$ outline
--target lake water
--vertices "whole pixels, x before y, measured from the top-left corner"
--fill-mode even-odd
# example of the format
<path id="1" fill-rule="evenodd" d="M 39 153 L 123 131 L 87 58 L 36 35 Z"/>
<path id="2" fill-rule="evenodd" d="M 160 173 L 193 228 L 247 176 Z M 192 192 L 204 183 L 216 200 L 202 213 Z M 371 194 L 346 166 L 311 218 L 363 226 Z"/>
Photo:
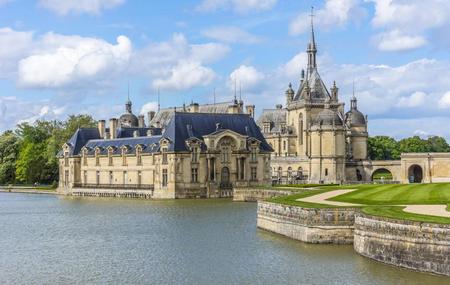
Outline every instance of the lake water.
<path id="1" fill-rule="evenodd" d="M 0 284 L 409 284 L 449 284 L 450 279 L 401 269 L 375 262 L 355 254 L 351 246 L 323 245 L 312 245 L 291 240 L 256 228 L 256 203 L 234 203 L 229 200 L 194 200 L 154 201 L 95 198 L 69 198 L 50 195 L 39 195 L 0 193 Z"/>

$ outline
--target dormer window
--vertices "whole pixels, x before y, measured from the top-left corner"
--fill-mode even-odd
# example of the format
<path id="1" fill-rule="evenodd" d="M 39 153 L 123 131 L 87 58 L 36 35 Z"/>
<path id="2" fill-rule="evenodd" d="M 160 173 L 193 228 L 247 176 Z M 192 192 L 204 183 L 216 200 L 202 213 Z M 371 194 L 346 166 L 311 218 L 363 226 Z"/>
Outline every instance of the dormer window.
<path id="1" fill-rule="evenodd" d="M 136 149 L 136 156 L 137 164 L 138 166 L 142 165 L 142 150 L 140 146 L 139 145 Z"/>
<path id="2" fill-rule="evenodd" d="M 285 133 L 286 131 L 286 125 L 287 124 L 283 123 L 281 125 L 281 133 Z"/>
<path id="3" fill-rule="evenodd" d="M 269 133 L 270 131 L 270 123 L 264 123 L 263 128 L 263 132 L 265 133 Z"/>
<path id="4" fill-rule="evenodd" d="M 66 167 L 69 166 L 69 154 L 70 153 L 66 152 L 64 154 L 64 164 Z"/>
<path id="5" fill-rule="evenodd" d="M 257 162 L 257 156 L 258 150 L 257 145 L 256 147 L 255 145 L 251 147 L 251 162 Z"/>
<path id="6" fill-rule="evenodd" d="M 108 149 L 108 164 L 109 166 L 113 166 L 113 155 L 112 157 L 113 153 L 113 151 L 110 147 L 110 149 Z"/>
<path id="7" fill-rule="evenodd" d="M 100 160 L 99 155 L 100 151 L 101 150 L 97 149 L 95 151 L 95 164 L 96 166 L 100 166 Z"/>
<path id="8" fill-rule="evenodd" d="M 83 150 L 83 165 L 86 166 L 88 165 L 87 154 L 87 150 L 85 150 L 87 149 Z"/>
<path id="9" fill-rule="evenodd" d="M 127 152 L 125 147 L 123 147 L 122 150 L 121 154 L 122 156 L 122 166 L 126 166 L 127 164 L 127 159 L 126 152 Z"/>

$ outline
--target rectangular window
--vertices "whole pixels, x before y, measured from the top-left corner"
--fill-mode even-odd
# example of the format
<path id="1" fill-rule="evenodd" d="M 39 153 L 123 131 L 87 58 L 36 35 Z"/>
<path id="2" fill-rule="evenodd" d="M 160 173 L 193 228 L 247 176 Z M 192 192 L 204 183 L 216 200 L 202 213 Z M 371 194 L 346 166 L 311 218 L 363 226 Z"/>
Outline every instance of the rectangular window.
<path id="1" fill-rule="evenodd" d="M 191 171 L 191 182 L 196 183 L 198 182 L 198 169 L 196 168 L 192 168 Z"/>
<path id="2" fill-rule="evenodd" d="M 83 183 L 86 184 L 87 184 L 87 179 L 88 181 L 87 176 L 87 171 L 84 171 L 83 174 Z"/>
<path id="3" fill-rule="evenodd" d="M 251 167 L 251 180 L 253 181 L 257 181 L 257 168 L 255 167 Z"/>
<path id="4" fill-rule="evenodd" d="M 167 150 L 166 148 L 162 148 L 162 164 L 167 164 L 168 162 Z"/>
<path id="5" fill-rule="evenodd" d="M 96 171 L 96 184 L 99 185 L 100 183 L 100 172 L 98 171 Z"/>
<path id="6" fill-rule="evenodd" d="M 198 161 L 198 149 L 197 147 L 193 147 L 192 150 L 192 161 L 193 163 L 197 163 Z"/>
<path id="7" fill-rule="evenodd" d="M 215 180 L 215 160 L 216 159 L 212 158 L 210 160 L 210 180 L 213 181 Z"/>
<path id="8" fill-rule="evenodd" d="M 328 168 L 325 168 L 325 176 L 328 176 Z"/>
<path id="9" fill-rule="evenodd" d="M 138 171 L 138 177 L 137 182 L 138 186 L 141 186 L 142 182 L 142 172 L 140 171 Z"/>
<path id="10" fill-rule="evenodd" d="M 111 152 L 108 152 L 108 162 L 109 166 L 113 166 L 113 157 Z"/>
<path id="11" fill-rule="evenodd" d="M 114 180 L 113 173 L 111 170 L 109 173 L 109 184 L 112 185 L 113 183 L 113 178 Z"/>
<path id="12" fill-rule="evenodd" d="M 239 168 L 240 172 L 240 180 L 244 180 L 245 178 L 245 158 L 241 158 L 240 160 L 240 164 Z"/>
<path id="13" fill-rule="evenodd" d="M 138 166 L 142 165 L 142 159 L 141 150 L 138 148 L 136 151 L 137 160 L 137 164 Z"/>
<path id="14" fill-rule="evenodd" d="M 163 169 L 162 172 L 162 187 L 167 187 L 168 181 L 168 171 L 167 169 Z"/>
<path id="15" fill-rule="evenodd" d="M 127 158 L 125 150 L 122 150 L 122 166 L 126 166 L 127 164 Z"/>
<path id="16" fill-rule="evenodd" d="M 127 172 L 128 171 L 123 171 L 123 184 L 126 185 L 128 181 Z"/>
<path id="17" fill-rule="evenodd" d="M 65 186 L 68 186 L 69 182 L 69 171 L 67 170 L 65 170 L 64 183 Z"/>

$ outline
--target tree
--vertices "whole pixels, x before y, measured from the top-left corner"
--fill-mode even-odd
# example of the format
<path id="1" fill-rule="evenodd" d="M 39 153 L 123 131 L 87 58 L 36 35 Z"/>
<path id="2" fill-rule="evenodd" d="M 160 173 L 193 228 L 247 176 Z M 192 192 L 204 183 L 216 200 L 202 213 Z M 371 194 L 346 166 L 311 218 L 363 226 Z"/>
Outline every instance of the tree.
<path id="1" fill-rule="evenodd" d="M 425 140 L 422 139 L 418 136 L 414 136 L 412 137 L 403 139 L 399 141 L 399 148 L 401 153 L 413 153 L 426 152 L 430 152 L 431 150 L 429 143 Z"/>
<path id="2" fill-rule="evenodd" d="M 5 131 L 0 137 L 0 184 L 11 184 L 15 182 L 16 161 L 18 156 L 20 144 L 20 138 L 11 131 Z"/>
<path id="3" fill-rule="evenodd" d="M 396 140 L 390 137 L 386 136 L 377 136 L 373 137 L 368 137 L 368 154 L 370 159 L 375 160 L 394 160 L 400 158 L 400 153 L 399 146 Z"/>
<path id="4" fill-rule="evenodd" d="M 427 139 L 427 142 L 429 146 L 431 152 L 448 152 L 450 151 L 450 147 L 448 143 L 446 142 L 445 138 L 437 136 L 432 136 Z"/>

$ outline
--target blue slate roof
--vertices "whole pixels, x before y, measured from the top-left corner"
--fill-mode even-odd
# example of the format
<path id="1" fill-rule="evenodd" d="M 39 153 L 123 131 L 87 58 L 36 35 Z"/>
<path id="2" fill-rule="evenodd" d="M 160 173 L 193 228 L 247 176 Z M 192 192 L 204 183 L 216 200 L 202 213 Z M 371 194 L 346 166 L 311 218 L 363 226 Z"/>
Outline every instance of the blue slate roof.
<path id="1" fill-rule="evenodd" d="M 88 150 L 88 154 L 94 154 L 96 146 L 100 148 L 102 154 L 107 154 L 108 147 L 113 147 L 116 154 L 121 154 L 121 146 L 126 146 L 131 149 L 135 149 L 137 145 L 142 145 L 144 153 L 159 152 L 159 143 L 162 138 L 167 138 L 170 142 L 168 151 L 188 151 L 186 141 L 190 138 L 197 138 L 202 140 L 204 136 L 218 133 L 228 129 L 239 134 L 257 139 L 261 142 L 260 147 L 261 151 L 273 151 L 269 144 L 267 143 L 255 121 L 248 114 L 223 114 L 175 112 L 164 130 L 153 128 L 155 135 L 147 136 L 147 131 L 151 128 L 122 128 L 118 129 L 117 134 L 118 138 L 114 139 L 101 139 L 97 128 L 86 128 L 78 129 L 68 142 L 72 150 L 70 154 L 71 156 L 80 154 L 82 148 L 86 146 Z M 140 137 L 133 137 L 134 131 L 139 131 Z"/>
<path id="2" fill-rule="evenodd" d="M 185 141 L 190 138 L 195 137 L 201 139 L 205 136 L 221 130 L 225 130 L 228 129 L 242 135 L 255 138 L 261 142 L 261 151 L 272 151 L 272 149 L 263 136 L 259 128 L 256 124 L 252 117 L 247 114 L 222 114 L 200 113 L 190 113 L 176 112 L 168 124 L 163 136 L 169 139 L 173 142 L 168 150 L 183 151 L 188 151 Z M 220 124 L 220 130 L 217 129 L 217 124 Z"/>

